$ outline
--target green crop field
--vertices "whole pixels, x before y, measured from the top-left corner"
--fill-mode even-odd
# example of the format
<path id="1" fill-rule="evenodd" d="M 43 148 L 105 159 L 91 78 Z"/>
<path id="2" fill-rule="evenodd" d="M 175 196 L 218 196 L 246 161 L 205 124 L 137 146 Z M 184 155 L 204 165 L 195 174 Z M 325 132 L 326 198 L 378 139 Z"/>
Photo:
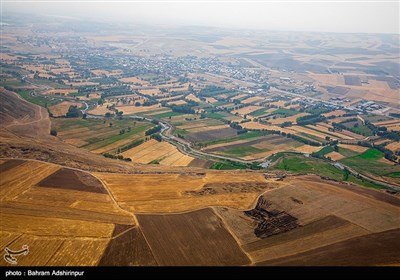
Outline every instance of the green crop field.
<path id="1" fill-rule="evenodd" d="M 350 129 L 352 132 L 360 134 L 366 136 L 372 136 L 373 134 L 373 133 L 367 126 L 363 125 L 359 125 L 356 127 L 354 127 Z"/>
<path id="2" fill-rule="evenodd" d="M 362 173 L 371 173 L 377 175 L 384 175 L 390 173 L 396 172 L 400 172 L 400 166 L 393 165 L 377 161 L 385 155 L 383 153 L 375 149 L 372 148 L 359 155 L 339 160 L 344 164 Z"/>
<path id="3" fill-rule="evenodd" d="M 346 157 L 350 157 L 357 156 L 359 153 L 356 152 L 345 148 L 339 147 L 338 152 L 342 155 Z"/>
<path id="4" fill-rule="evenodd" d="M 62 102 L 61 100 L 50 97 L 45 97 L 40 95 L 32 96 L 30 94 L 28 90 L 16 90 L 17 93 L 23 98 L 29 102 L 46 108 L 51 106 Z"/>
<path id="5" fill-rule="evenodd" d="M 400 171 L 396 172 L 394 172 L 386 174 L 385 175 L 389 177 L 398 178 L 400 178 Z"/>
<path id="6" fill-rule="evenodd" d="M 293 116 L 299 114 L 299 112 L 294 110 L 282 108 L 280 108 L 276 110 L 271 113 L 272 114 L 278 114 L 282 115 L 286 117 Z"/>
<path id="7" fill-rule="evenodd" d="M 345 171 L 339 169 L 330 164 L 323 160 L 310 157 L 307 158 L 302 155 L 293 154 L 285 153 L 279 153 L 270 158 L 277 162 L 274 167 L 279 170 L 284 170 L 289 171 L 295 173 L 312 173 L 321 176 L 340 181 L 346 180 L 347 181 L 371 188 L 382 189 L 383 187 L 374 183 L 361 179 L 357 178 L 350 174 L 346 175 Z"/>
<path id="8" fill-rule="evenodd" d="M 221 114 L 215 113 L 208 113 L 205 115 L 207 118 L 216 119 L 223 119 L 227 116 Z"/>
<path id="9" fill-rule="evenodd" d="M 136 140 L 137 138 L 144 137 L 144 132 L 155 125 L 147 122 L 141 122 L 128 119 L 116 120 L 118 119 L 109 119 L 105 120 L 97 119 L 63 118 L 58 118 L 56 119 L 52 119 L 52 129 L 55 129 L 58 133 L 59 137 L 65 140 L 69 140 L 74 139 L 82 142 L 77 146 L 79 146 L 89 150 L 93 150 L 104 147 L 115 142 L 126 139 Z"/>
<path id="10" fill-rule="evenodd" d="M 330 153 L 334 151 L 334 148 L 331 146 L 326 146 L 317 152 L 315 154 L 319 156 L 325 156 L 325 155 Z"/>
<path id="11" fill-rule="evenodd" d="M 381 158 L 385 155 L 380 151 L 375 149 L 369 149 L 363 153 L 359 155 L 360 158 L 365 159 L 372 160 L 376 160 Z"/>
<path id="12" fill-rule="evenodd" d="M 130 131 L 123 134 L 119 134 L 111 136 L 112 137 L 102 138 L 97 137 L 89 138 L 88 140 L 89 144 L 83 146 L 81 146 L 90 150 L 93 150 L 104 147 L 118 141 L 125 139 L 130 138 L 135 135 L 145 131 L 149 129 L 152 125 L 150 124 L 146 124 L 134 128 Z"/>
<path id="13" fill-rule="evenodd" d="M 276 166 L 277 169 L 289 171 L 297 173 L 313 173 L 322 176 L 337 180 L 343 180 L 343 172 L 330 164 L 321 160 L 309 157 L 308 158 L 301 155 L 284 155 L 279 161 Z"/>
<path id="14" fill-rule="evenodd" d="M 250 113 L 249 115 L 256 117 L 264 115 L 266 112 L 264 112 L 268 109 L 264 108 L 260 108 L 262 109 L 259 109 Z"/>

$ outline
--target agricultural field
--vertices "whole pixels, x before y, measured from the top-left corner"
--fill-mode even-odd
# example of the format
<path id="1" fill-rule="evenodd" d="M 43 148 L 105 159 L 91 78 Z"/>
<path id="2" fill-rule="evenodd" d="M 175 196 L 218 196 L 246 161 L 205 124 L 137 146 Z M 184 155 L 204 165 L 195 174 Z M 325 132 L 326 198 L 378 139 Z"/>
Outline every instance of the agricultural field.
<path id="1" fill-rule="evenodd" d="M 389 161 L 382 161 L 384 155 L 381 151 L 371 148 L 361 154 L 343 159 L 339 161 L 358 171 L 364 174 L 371 174 L 380 178 L 384 180 L 386 176 L 391 176 L 392 173 L 400 172 L 400 166 L 396 165 Z"/>
<path id="2" fill-rule="evenodd" d="M 234 137 L 237 135 L 237 131 L 234 129 L 229 127 L 217 129 L 213 129 L 212 126 L 209 130 L 197 132 L 192 133 L 185 135 L 185 139 L 186 139 L 194 143 L 209 143 L 215 141 L 222 140 Z"/>
<path id="3" fill-rule="evenodd" d="M 26 257 L 18 259 L 18 264 L 27 266 L 38 265 L 97 265 L 112 235 L 116 223 L 132 226 L 136 223 L 131 215 L 121 210 L 112 200 L 99 181 L 89 173 L 63 168 L 56 165 L 31 161 L 21 161 L 7 160 L 0 165 L 1 169 L 0 217 L 2 222 L 0 232 L 2 246 L 8 246 L 12 248 L 20 248 L 25 244 L 29 245 L 30 253 Z M 78 204 L 86 205 L 83 209 Z M 7 265 L 2 259 L 2 265 Z"/>
<path id="4" fill-rule="evenodd" d="M 269 135 L 263 136 L 259 135 L 259 137 L 240 140 L 207 146 L 204 150 L 208 152 L 213 153 L 235 157 L 247 160 L 257 159 L 261 158 L 265 158 L 275 153 L 282 151 L 292 151 L 298 147 L 303 146 L 303 144 L 295 140 L 287 138 L 277 135 Z"/>
<path id="5" fill-rule="evenodd" d="M 396 131 L 400 131 L 400 120 L 388 120 L 390 121 L 385 121 L 373 123 L 376 124 L 374 125 L 386 127 L 389 130 Z"/>
<path id="6" fill-rule="evenodd" d="M 228 265 L 245 265 L 251 263 L 246 255 L 240 248 L 219 217 L 210 209 L 202 209 L 194 212 L 170 215 L 138 215 L 138 220 L 151 248 L 155 258 L 160 265 L 194 265 L 198 266 L 211 265 L 215 266 Z M 174 235 L 165 235 L 166 232 L 174 232 Z M 203 236 L 211 236 L 212 234 L 213 238 L 200 238 Z M 163 234 L 164 238 L 160 238 Z"/>
<path id="7" fill-rule="evenodd" d="M 114 119 L 77 119 L 59 118 L 52 120 L 52 128 L 57 131 L 57 136 L 67 143 L 86 149 L 95 153 L 115 152 L 118 148 L 140 139 L 143 139 L 145 135 L 145 131 L 149 129 L 154 125 L 147 122 L 142 122 L 125 119 L 120 120 Z"/>
<path id="8" fill-rule="evenodd" d="M 153 139 L 126 151 L 120 154 L 126 158 L 130 158 L 133 162 L 145 164 L 157 164 L 169 166 L 188 166 L 194 158 L 181 153 L 175 146 L 170 144 L 166 142 L 159 142 Z"/>
<path id="9" fill-rule="evenodd" d="M 395 218 L 399 200 L 383 193 L 354 186 L 324 181 L 315 176 L 304 176 L 285 179 L 287 186 L 272 190 L 261 196 L 253 209 L 245 211 L 240 211 L 223 207 L 214 207 L 216 212 L 225 222 L 229 230 L 236 236 L 241 247 L 256 265 L 294 264 L 293 259 L 303 264 L 301 256 L 308 260 L 307 264 L 312 263 L 329 263 L 332 252 L 328 246 L 339 246 L 344 242 L 361 238 L 369 238 L 375 235 L 382 236 L 391 235 L 390 240 L 394 241 L 392 232 L 398 231 L 400 220 Z M 359 258 L 359 253 L 351 250 L 347 247 L 338 247 L 346 250 L 347 260 L 343 260 L 339 255 L 335 255 L 334 262 L 341 263 L 373 264 L 398 262 L 395 251 L 388 247 L 382 248 L 386 253 L 387 259 L 382 259 L 378 256 L 372 255 L 370 259 Z M 374 213 L 363 203 L 367 203 L 380 210 Z M 313 259 L 308 256 L 316 256 L 317 249 L 319 253 L 317 258 Z M 350 248 L 360 246 L 355 243 Z M 317 207 L 320 211 L 311 211 Z M 374 215 L 374 220 L 369 216 Z M 373 242 L 378 242 L 375 237 Z"/>
<path id="10" fill-rule="evenodd" d="M 235 110 L 232 111 L 233 114 L 237 114 L 241 116 L 247 115 L 252 113 L 253 112 L 263 108 L 263 107 L 253 105 L 249 105 L 251 106 L 248 106 Z"/>
<path id="11" fill-rule="evenodd" d="M 68 110 L 70 107 L 71 106 L 77 106 L 77 108 L 79 108 L 83 105 L 81 103 L 75 102 L 65 101 L 60 103 L 49 107 L 49 111 L 50 111 L 53 117 L 60 117 L 65 116 L 68 111 Z"/>
<path id="12" fill-rule="evenodd" d="M 17 250 L 29 245 L 29 254 L 18 256 L 18 266 L 177 266 L 362 265 L 400 265 L 399 165 L 400 139 L 399 75 L 397 67 L 398 36 L 373 34 L 301 33 L 245 31 L 239 32 L 225 28 L 167 28 L 119 25 L 86 21 L 84 25 L 71 17 L 41 20 L 28 15 L 5 15 L 2 33 L 0 88 L 0 140 L 0 251 L 6 247 Z M 9 265 L 3 257 L 0 265 Z"/>
<path id="13" fill-rule="evenodd" d="M 252 205 L 260 193 L 267 190 L 276 188 L 281 186 L 281 183 L 274 180 L 266 180 L 262 174 L 258 173 L 249 173 L 244 176 L 240 173 L 229 173 L 210 171 L 205 174 L 147 174 L 129 175 L 105 173 L 95 173 L 96 177 L 100 178 L 107 186 L 117 200 L 126 205 L 127 209 L 136 213 L 166 213 L 181 212 L 200 209 L 210 206 L 218 205 L 240 209 L 246 209 Z"/>

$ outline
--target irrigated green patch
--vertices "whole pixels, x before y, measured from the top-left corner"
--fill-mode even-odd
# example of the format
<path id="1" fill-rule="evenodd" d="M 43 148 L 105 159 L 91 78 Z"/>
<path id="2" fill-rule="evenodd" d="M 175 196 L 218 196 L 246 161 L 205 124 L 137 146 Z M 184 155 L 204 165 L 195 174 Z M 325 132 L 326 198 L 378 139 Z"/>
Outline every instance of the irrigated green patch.
<path id="1" fill-rule="evenodd" d="M 339 148 L 338 152 L 342 155 L 346 157 L 350 157 L 357 156 L 359 153 L 356 152 L 345 148 L 339 147 Z"/>
<path id="2" fill-rule="evenodd" d="M 289 171 L 297 173 L 312 173 L 317 175 L 326 177 L 337 180 L 343 180 L 343 171 L 342 171 L 328 163 L 322 160 L 309 157 L 308 158 L 301 155 L 284 155 L 276 166 L 277 170 L 278 169 Z"/>
<path id="3" fill-rule="evenodd" d="M 310 157 L 307 158 L 301 155 L 280 153 L 270 158 L 274 160 L 278 160 L 278 162 L 275 166 L 276 169 L 285 170 L 296 173 L 311 173 L 339 181 L 345 180 L 351 182 L 367 187 L 380 189 L 385 188 L 369 181 L 357 178 L 350 174 L 346 176 L 346 172 L 342 170 L 337 168 L 323 160 Z"/>
<path id="4" fill-rule="evenodd" d="M 23 98 L 29 102 L 47 108 L 53 105 L 55 105 L 62 102 L 61 100 L 52 98 L 50 97 L 46 97 L 38 95 L 32 96 L 28 90 L 16 90 L 17 93 Z"/>
<path id="5" fill-rule="evenodd" d="M 185 135 L 189 133 L 189 131 L 186 131 L 188 130 L 176 128 L 174 134 L 177 135 Z"/>
<path id="6" fill-rule="evenodd" d="M 249 115 L 256 117 L 264 115 L 268 109 L 266 108 L 263 108 L 259 109 L 250 113 Z"/>
<path id="7" fill-rule="evenodd" d="M 128 119 L 124 119 L 120 120 L 114 119 L 101 120 L 101 119 L 58 118 L 56 119 L 52 119 L 52 128 L 58 132 L 59 137 L 65 140 L 70 139 L 78 139 L 84 142 L 83 144 L 77 145 L 89 150 L 93 150 L 104 147 L 115 142 L 125 139 L 131 139 L 133 141 L 144 137 L 144 132 L 155 125 L 147 122 L 141 122 Z"/>
<path id="8" fill-rule="evenodd" d="M 207 118 L 216 119 L 223 119 L 227 116 L 221 114 L 215 113 L 208 113 L 205 115 Z"/>
<path id="9" fill-rule="evenodd" d="M 334 148 L 331 146 L 326 146 L 314 154 L 318 155 L 316 156 L 325 156 L 325 155 L 330 153 L 334 151 Z"/>
<path id="10" fill-rule="evenodd" d="M 363 153 L 359 155 L 360 158 L 365 159 L 376 160 L 381 158 L 385 155 L 382 152 L 376 149 L 369 149 Z"/>
<path id="11" fill-rule="evenodd" d="M 299 114 L 299 112 L 294 110 L 282 108 L 280 108 L 276 110 L 271 113 L 272 114 L 278 114 L 282 115 L 286 117 L 293 116 Z"/>
<path id="12" fill-rule="evenodd" d="M 130 138 L 135 135 L 145 131 L 151 127 L 153 126 L 150 124 L 146 124 L 141 126 L 134 128 L 130 131 L 123 134 L 118 134 L 104 139 L 100 139 L 96 137 L 94 138 L 89 139 L 89 144 L 82 147 L 89 149 L 89 150 L 93 150 L 104 147 L 118 141 L 128 138 Z"/>
<path id="13" fill-rule="evenodd" d="M 387 174 L 386 175 L 386 176 L 396 178 L 400 178 L 400 171 L 398 172 L 394 172 Z"/>
<path id="14" fill-rule="evenodd" d="M 393 165 L 377 161 L 377 160 L 381 158 L 385 155 L 378 150 L 372 148 L 359 155 L 339 160 L 344 164 L 362 173 L 370 173 L 383 176 L 390 173 L 396 172 L 400 172 L 400 166 Z"/>

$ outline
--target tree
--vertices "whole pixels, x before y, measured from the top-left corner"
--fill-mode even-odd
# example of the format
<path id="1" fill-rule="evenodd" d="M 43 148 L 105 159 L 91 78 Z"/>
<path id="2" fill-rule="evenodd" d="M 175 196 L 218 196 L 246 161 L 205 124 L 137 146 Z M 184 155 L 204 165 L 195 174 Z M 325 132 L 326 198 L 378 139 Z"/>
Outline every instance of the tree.
<path id="1" fill-rule="evenodd" d="M 141 103 L 139 102 L 135 102 L 134 106 L 135 105 L 137 107 L 141 106 Z"/>
<path id="2" fill-rule="evenodd" d="M 54 129 L 53 128 L 50 132 L 50 135 L 55 136 L 57 136 L 57 131 Z"/>
<path id="3" fill-rule="evenodd" d="M 87 117 L 87 114 L 85 112 L 82 117 L 84 119 L 88 118 Z"/>
<path id="4" fill-rule="evenodd" d="M 110 116 L 111 118 L 111 113 L 110 112 L 106 112 L 105 115 L 105 117 L 109 118 Z"/>
<path id="5" fill-rule="evenodd" d="M 163 141 L 162 140 L 162 136 L 158 133 L 151 135 L 151 138 L 157 140 L 159 142 Z"/>
<path id="6" fill-rule="evenodd" d="M 112 127 L 113 123 L 110 122 L 109 125 L 109 127 Z"/>
<path id="7" fill-rule="evenodd" d="M 66 112 L 66 117 L 68 118 L 72 118 L 79 117 L 80 112 L 77 107 L 78 106 L 70 106 L 67 113 Z"/>
<path id="8" fill-rule="evenodd" d="M 338 152 L 339 151 L 339 147 L 337 145 L 333 145 L 335 146 L 333 147 L 335 152 Z"/>

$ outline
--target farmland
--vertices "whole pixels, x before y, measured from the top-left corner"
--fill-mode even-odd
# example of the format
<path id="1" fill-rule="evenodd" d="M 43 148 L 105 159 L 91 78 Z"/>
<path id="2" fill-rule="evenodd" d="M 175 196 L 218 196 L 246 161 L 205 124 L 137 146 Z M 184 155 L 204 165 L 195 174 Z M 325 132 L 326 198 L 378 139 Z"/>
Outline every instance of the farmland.
<path id="1" fill-rule="evenodd" d="M 134 121 L 126 119 L 119 120 L 97 119 L 54 119 L 51 126 L 57 131 L 57 135 L 65 142 L 73 145 L 87 149 L 95 153 L 114 152 L 120 147 L 139 139 L 143 139 L 145 131 L 154 125 L 144 122 Z M 124 130 L 124 134 L 120 132 Z"/>
<path id="2" fill-rule="evenodd" d="M 186 155 L 178 151 L 176 147 L 166 142 L 158 142 L 152 139 L 144 143 L 126 151 L 120 154 L 123 156 L 130 159 L 134 162 L 145 164 L 157 164 L 169 166 L 188 166 L 194 158 Z"/>
<path id="3" fill-rule="evenodd" d="M 19 266 L 255 266 L 284 265 L 400 265 L 399 244 L 400 108 L 398 103 L 399 77 L 397 66 L 399 44 L 397 35 L 258 31 L 221 28 L 143 26 L 101 21 L 94 23 L 88 18 L 83 23 L 71 17 L 31 17 L 29 13 L 23 16 L 5 14 L 2 35 L 0 86 L 0 174 L 0 251 L 6 247 L 16 251 L 29 245 L 29 254 L 17 256 Z M 2 258 L 1 265 L 11 265 Z"/>
<path id="4" fill-rule="evenodd" d="M 183 214 L 167 215 L 138 215 L 138 220 L 148 241 L 157 262 L 161 265 L 230 265 L 242 265 L 249 264 L 250 261 L 224 226 L 223 222 L 215 215 L 211 209 L 205 209 L 197 211 Z M 175 234 L 167 238 L 160 239 L 159 236 L 166 232 L 171 232 L 173 229 Z M 202 236 L 211 235 L 212 233 L 213 239 L 203 239 Z"/>
<path id="5" fill-rule="evenodd" d="M 235 174 L 225 173 L 208 173 L 205 175 L 175 175 L 171 174 L 129 175 L 107 174 L 96 174 L 108 187 L 117 200 L 122 202 L 132 211 L 140 213 L 163 213 L 180 212 L 199 209 L 214 205 L 222 205 L 241 209 L 245 209 L 251 205 L 263 189 L 272 189 L 280 186 L 280 182 L 271 182 L 271 184 L 263 185 L 261 189 L 256 189 L 249 191 L 245 187 L 250 187 L 256 183 L 266 183 L 265 178 L 260 174 L 254 173 L 244 177 L 239 173 Z M 234 193 L 223 191 L 216 191 L 225 188 L 221 182 L 238 184 L 239 191 Z M 208 188 L 206 184 L 212 184 L 216 184 L 217 190 L 210 193 L 206 192 L 201 192 L 203 188 Z M 194 195 L 194 192 L 200 192 L 201 195 Z M 152 191 L 149 193 L 149 185 Z"/>

